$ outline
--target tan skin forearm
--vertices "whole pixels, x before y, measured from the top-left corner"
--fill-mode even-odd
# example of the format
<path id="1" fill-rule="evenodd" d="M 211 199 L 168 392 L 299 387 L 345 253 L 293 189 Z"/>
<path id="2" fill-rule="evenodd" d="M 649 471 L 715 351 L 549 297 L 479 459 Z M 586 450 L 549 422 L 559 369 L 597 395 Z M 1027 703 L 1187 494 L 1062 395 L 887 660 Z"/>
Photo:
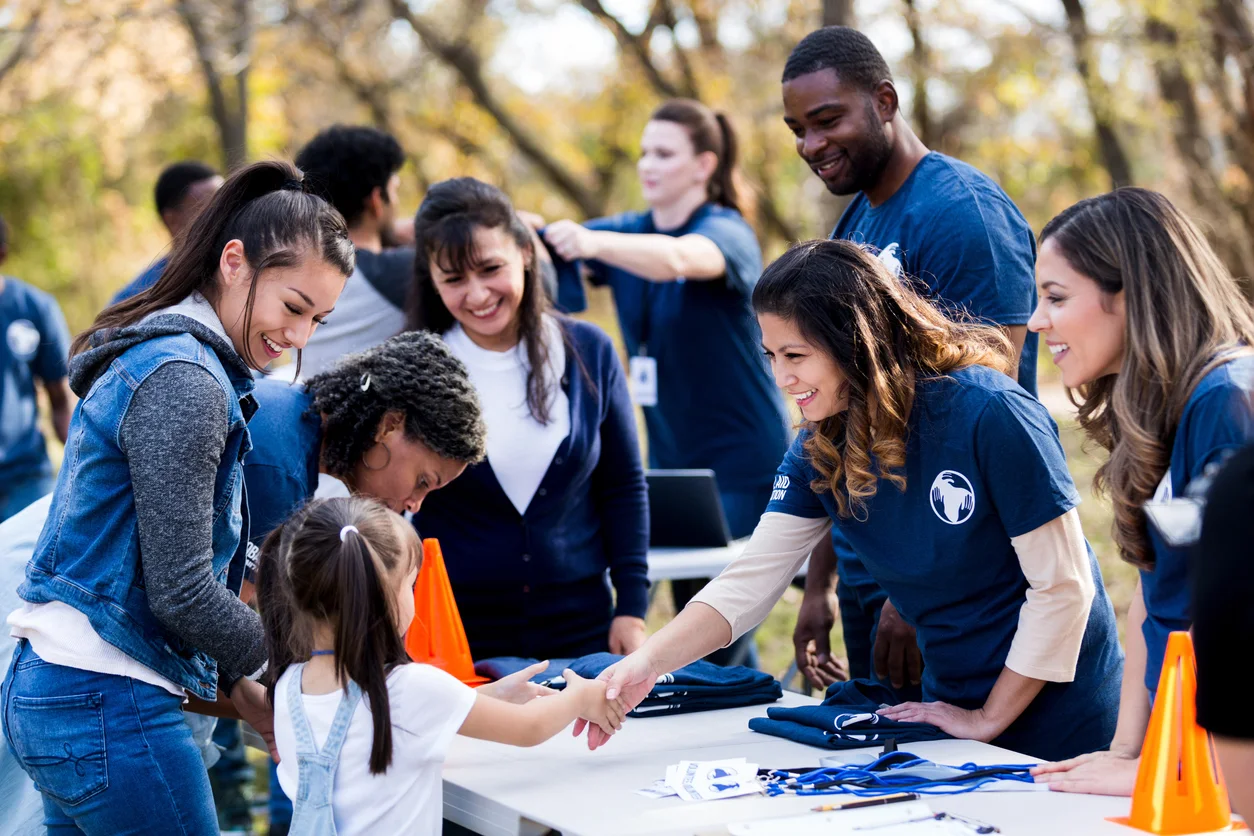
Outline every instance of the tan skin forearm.
<path id="1" fill-rule="evenodd" d="M 690 280 L 712 280 L 723 276 L 726 271 L 726 262 L 721 252 L 711 240 L 697 233 L 678 237 L 658 234 L 631 234 L 602 231 L 593 231 L 588 234 L 594 243 L 596 259 L 651 281 L 665 282 L 683 278 Z"/>
<path id="2" fill-rule="evenodd" d="M 1008 668 L 1003 668 L 981 711 L 989 727 L 991 740 L 1005 731 L 1027 708 L 1044 687 L 1045 681 L 1024 676 Z"/>
<path id="3" fill-rule="evenodd" d="M 1111 744 L 1111 751 L 1131 757 L 1139 755 L 1143 742 L 1150 715 L 1149 695 L 1144 683 L 1147 663 L 1147 651 L 1142 629 L 1146 614 L 1141 584 L 1139 580 L 1127 613 L 1125 629 L 1125 660 L 1117 725 L 1115 734 Z"/>
<path id="4" fill-rule="evenodd" d="M 699 602 L 691 602 L 669 623 L 647 640 L 639 651 L 647 654 L 655 670 L 660 673 L 669 672 L 691 663 L 729 644 L 732 639 L 732 628 L 728 621 L 714 608 Z"/>

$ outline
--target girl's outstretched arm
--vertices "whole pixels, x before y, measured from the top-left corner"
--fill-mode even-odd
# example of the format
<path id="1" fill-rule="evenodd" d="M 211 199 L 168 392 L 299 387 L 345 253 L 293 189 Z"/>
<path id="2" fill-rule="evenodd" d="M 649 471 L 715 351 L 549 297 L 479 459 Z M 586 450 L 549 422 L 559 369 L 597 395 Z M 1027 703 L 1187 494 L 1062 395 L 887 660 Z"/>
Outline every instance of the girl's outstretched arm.
<path id="1" fill-rule="evenodd" d="M 551 738 L 581 717 L 599 726 L 608 736 L 620 728 L 627 709 L 620 701 L 609 702 L 605 698 L 605 682 L 581 678 L 570 669 L 563 672 L 567 688 L 551 697 L 534 700 L 522 705 L 505 702 L 483 694 L 477 694 L 474 704 L 459 730 L 463 736 L 520 746 L 535 746 Z"/>

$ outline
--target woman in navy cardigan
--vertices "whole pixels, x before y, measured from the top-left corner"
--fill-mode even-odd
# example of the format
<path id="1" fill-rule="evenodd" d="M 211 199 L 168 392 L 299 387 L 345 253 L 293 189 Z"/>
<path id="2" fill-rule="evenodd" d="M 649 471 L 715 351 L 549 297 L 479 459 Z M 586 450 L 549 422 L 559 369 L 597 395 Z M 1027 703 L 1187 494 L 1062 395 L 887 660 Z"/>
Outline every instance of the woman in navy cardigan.
<path id="1" fill-rule="evenodd" d="M 481 399 L 488 429 L 487 458 L 446 488 L 429 496 L 414 521 L 423 535 L 441 541 L 454 593 L 475 659 L 506 655 L 563 659 L 606 650 L 627 655 L 643 643 L 647 593 L 648 499 L 633 415 L 622 367 L 608 336 L 593 325 L 562 317 L 551 310 L 538 276 L 534 240 L 501 190 L 468 177 L 438 183 L 429 190 L 415 218 L 417 254 L 408 326 L 441 333 L 452 351 L 467 367 Z"/>

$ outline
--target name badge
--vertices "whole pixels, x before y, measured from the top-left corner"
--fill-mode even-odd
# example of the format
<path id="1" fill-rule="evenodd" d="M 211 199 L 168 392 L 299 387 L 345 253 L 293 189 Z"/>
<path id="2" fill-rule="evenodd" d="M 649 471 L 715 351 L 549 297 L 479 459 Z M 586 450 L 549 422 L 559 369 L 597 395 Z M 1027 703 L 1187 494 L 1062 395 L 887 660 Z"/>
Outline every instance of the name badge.
<path id="1" fill-rule="evenodd" d="M 657 363 L 655 358 L 643 355 L 629 357 L 628 382 L 629 395 L 633 403 L 639 406 L 648 407 L 656 406 L 658 401 L 657 378 Z"/>

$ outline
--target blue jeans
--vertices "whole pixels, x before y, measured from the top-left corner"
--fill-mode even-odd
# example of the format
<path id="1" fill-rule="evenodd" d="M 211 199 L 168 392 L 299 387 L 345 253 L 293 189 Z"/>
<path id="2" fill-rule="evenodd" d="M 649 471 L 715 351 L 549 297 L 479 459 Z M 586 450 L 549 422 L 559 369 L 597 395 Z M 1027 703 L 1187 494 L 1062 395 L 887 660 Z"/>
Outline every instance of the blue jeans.
<path id="1" fill-rule="evenodd" d="M 0 522 L 13 516 L 35 501 L 52 492 L 55 486 L 55 478 L 47 473 L 35 473 L 8 480 L 6 484 L 0 486 Z"/>
<path id="2" fill-rule="evenodd" d="M 199 749 L 182 717 L 181 699 L 160 688 L 125 677 L 88 672 L 47 663 L 36 654 L 27 641 L 21 640 L 0 695 L 0 720 L 10 748 L 43 795 L 45 824 L 50 834 L 190 834 L 216 836 L 219 832 L 210 786 Z"/>

